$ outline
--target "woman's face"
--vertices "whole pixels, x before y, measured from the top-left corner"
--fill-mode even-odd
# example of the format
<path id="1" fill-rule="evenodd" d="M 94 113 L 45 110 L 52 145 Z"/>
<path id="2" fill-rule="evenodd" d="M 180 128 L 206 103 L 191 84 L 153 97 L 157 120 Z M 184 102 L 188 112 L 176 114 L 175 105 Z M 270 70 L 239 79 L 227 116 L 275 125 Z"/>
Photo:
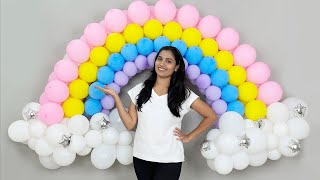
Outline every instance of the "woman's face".
<path id="1" fill-rule="evenodd" d="M 171 51 L 163 50 L 162 50 L 157 58 L 156 60 L 155 58 L 155 70 L 158 76 L 165 77 L 170 77 L 173 73 L 173 72 L 178 70 L 179 66 L 180 65 L 176 65 L 176 61 L 174 56 L 172 52 Z"/>

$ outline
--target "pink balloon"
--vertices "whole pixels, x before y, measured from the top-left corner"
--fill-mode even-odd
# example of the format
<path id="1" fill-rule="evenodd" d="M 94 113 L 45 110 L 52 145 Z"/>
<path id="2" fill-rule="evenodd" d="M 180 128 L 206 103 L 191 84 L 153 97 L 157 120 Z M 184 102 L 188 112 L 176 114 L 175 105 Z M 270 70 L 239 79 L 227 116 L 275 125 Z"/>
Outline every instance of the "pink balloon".
<path id="1" fill-rule="evenodd" d="M 106 35 L 110 34 L 110 32 L 107 28 L 106 24 L 104 20 L 100 21 L 99 24 L 103 26 L 106 33 Z"/>
<path id="2" fill-rule="evenodd" d="M 41 105 L 42 105 L 46 103 L 50 102 L 46 96 L 44 92 L 40 95 L 39 102 Z"/>
<path id="3" fill-rule="evenodd" d="M 119 33 L 122 32 L 127 25 L 127 17 L 125 13 L 122 10 L 118 9 L 112 9 L 108 11 L 105 16 L 105 21 L 107 29 L 111 31 L 111 32 L 115 32 Z"/>
<path id="4" fill-rule="evenodd" d="M 157 19 L 155 17 L 154 10 L 154 6 L 152 5 L 149 6 L 150 12 L 150 19 Z"/>
<path id="5" fill-rule="evenodd" d="M 86 62 L 89 58 L 90 52 L 90 48 L 86 43 L 79 39 L 75 39 L 77 40 L 72 40 L 68 45 L 66 50 L 67 52 L 68 57 L 73 61 L 78 63 L 82 63 Z"/>
<path id="6" fill-rule="evenodd" d="M 78 77 L 78 68 L 76 64 L 74 62 L 70 61 L 61 60 L 57 62 L 54 67 L 54 74 L 56 75 L 59 80 L 66 82 L 70 82 L 74 80 Z"/>
<path id="7" fill-rule="evenodd" d="M 58 79 L 54 72 L 53 72 L 49 75 L 48 80 L 48 82 L 50 82 L 54 80 L 58 80 Z"/>
<path id="8" fill-rule="evenodd" d="M 48 103 L 44 103 L 46 104 L 41 105 L 40 109 L 39 114 L 38 114 L 41 121 L 47 125 L 51 125 L 59 123 L 61 121 L 62 121 L 64 114 L 63 108 L 58 104 L 50 102 Z"/>
<path id="9" fill-rule="evenodd" d="M 270 77 L 271 73 L 271 71 L 268 65 L 263 62 L 255 62 L 246 69 L 247 73 L 247 81 L 257 84 L 257 85 L 262 84 L 267 81 Z"/>
<path id="10" fill-rule="evenodd" d="M 154 6 L 154 15 L 158 21 L 159 20 L 162 24 L 165 24 L 173 20 L 174 20 L 177 11 L 176 6 L 172 1 L 164 0 L 159 0 Z"/>
<path id="11" fill-rule="evenodd" d="M 127 18 L 127 24 L 132 24 L 133 22 L 132 21 L 128 16 L 128 10 L 124 10 L 122 11 L 126 14 Z"/>
<path id="12" fill-rule="evenodd" d="M 210 15 L 203 17 L 199 22 L 197 26 L 198 29 L 201 33 L 203 38 L 212 38 L 216 36 L 219 32 L 221 29 L 221 24 L 220 20 L 217 17 Z"/>
<path id="13" fill-rule="evenodd" d="M 89 47 L 90 51 L 94 46 L 91 44 L 89 42 L 85 37 L 84 35 L 80 37 L 80 40 L 87 44 L 87 46 Z"/>
<path id="14" fill-rule="evenodd" d="M 238 46 L 239 40 L 239 35 L 237 31 L 236 31 L 232 28 L 223 28 L 218 34 L 216 38 L 216 40 L 218 44 L 220 50 L 232 50 Z"/>
<path id="15" fill-rule="evenodd" d="M 259 90 L 257 100 L 261 100 L 262 101 L 267 105 L 272 104 L 272 103 L 280 101 L 282 97 L 283 93 L 282 87 L 276 82 L 272 81 L 268 81 L 261 85 L 258 90 Z"/>
<path id="16" fill-rule="evenodd" d="M 148 21 L 150 19 L 150 15 L 151 15 L 149 6 L 143 1 L 139 0 L 135 1 L 134 1 L 129 5 L 128 10 L 128 15 L 129 19 L 133 21 L 135 23 L 141 25 L 139 26 L 143 26 L 147 20 Z"/>
<path id="17" fill-rule="evenodd" d="M 234 59 L 234 64 L 238 66 L 241 66 L 245 68 L 251 65 L 256 59 L 256 50 L 251 45 L 247 44 L 242 44 L 235 49 L 233 53 Z"/>
<path id="18" fill-rule="evenodd" d="M 105 43 L 105 39 L 106 41 L 107 34 L 104 27 L 98 23 L 92 23 L 87 25 L 84 31 L 84 36 L 89 43 L 94 46 L 103 46 Z"/>
<path id="19" fill-rule="evenodd" d="M 184 29 L 192 27 L 195 27 L 197 25 L 200 18 L 199 12 L 196 7 L 192 6 L 194 5 L 187 4 L 180 8 L 177 14 L 177 20 L 178 22 L 181 26 Z"/>
<path id="20" fill-rule="evenodd" d="M 53 80 L 46 85 L 45 90 L 45 94 L 49 101 L 56 102 L 56 103 L 60 103 L 64 101 L 68 98 L 69 94 L 69 90 L 67 85 L 63 82 L 58 80 Z"/>

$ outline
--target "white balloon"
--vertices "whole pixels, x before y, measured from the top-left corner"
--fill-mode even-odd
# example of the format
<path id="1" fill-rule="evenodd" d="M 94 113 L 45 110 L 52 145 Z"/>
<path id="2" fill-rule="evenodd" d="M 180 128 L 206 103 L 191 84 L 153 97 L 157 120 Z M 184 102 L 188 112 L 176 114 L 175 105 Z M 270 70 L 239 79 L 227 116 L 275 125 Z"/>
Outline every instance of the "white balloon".
<path id="1" fill-rule="evenodd" d="M 39 138 L 45 135 L 47 127 L 46 125 L 39 120 L 35 120 L 33 121 L 29 121 L 29 132 L 30 136 L 35 138 Z"/>
<path id="2" fill-rule="evenodd" d="M 221 133 L 222 132 L 218 129 L 211 129 L 208 133 L 206 138 L 207 140 L 216 141 Z"/>
<path id="3" fill-rule="evenodd" d="M 256 166 L 255 167 L 263 165 L 267 160 L 268 159 L 268 155 L 267 151 L 263 151 L 261 152 L 260 152 L 252 154 L 249 155 L 250 161 L 250 163 L 248 163 L 252 166 Z"/>
<path id="4" fill-rule="evenodd" d="M 92 130 L 88 131 L 85 135 L 85 140 L 87 145 L 94 148 L 98 146 L 102 143 L 102 137 L 100 132 L 96 130 Z"/>
<path id="5" fill-rule="evenodd" d="M 228 174 L 232 171 L 233 167 L 233 161 L 231 157 L 223 154 L 219 154 L 215 159 L 214 166 L 216 170 L 219 174 L 223 174 L 224 175 Z"/>
<path id="6" fill-rule="evenodd" d="M 124 165 L 128 165 L 132 163 L 133 161 L 133 148 L 129 145 L 118 145 L 116 149 L 117 149 L 117 159 L 120 163 Z"/>
<path id="7" fill-rule="evenodd" d="M 92 148 L 93 147 L 86 146 L 85 147 L 82 151 L 77 153 L 77 154 L 81 156 L 85 156 L 89 154 L 91 152 Z"/>
<path id="8" fill-rule="evenodd" d="M 270 133 L 268 133 L 267 136 L 267 144 L 268 150 L 276 149 L 278 147 L 279 143 L 279 137 L 274 134 Z"/>
<path id="9" fill-rule="evenodd" d="M 33 150 L 35 150 L 35 147 L 38 140 L 37 138 L 30 138 L 28 141 L 28 147 Z"/>
<path id="10" fill-rule="evenodd" d="M 53 150 L 53 149 L 50 145 L 45 138 L 41 138 L 36 142 L 35 147 L 35 152 L 40 156 L 48 156 L 52 154 Z"/>
<path id="11" fill-rule="evenodd" d="M 281 155 L 281 153 L 276 149 L 269 151 L 268 154 L 268 158 L 271 160 L 276 160 L 280 159 Z"/>
<path id="12" fill-rule="evenodd" d="M 84 135 L 89 129 L 89 123 L 88 119 L 85 116 L 81 115 L 76 115 L 72 117 L 68 120 L 68 128 L 72 134 L 80 135 Z"/>
<path id="13" fill-rule="evenodd" d="M 233 165 L 234 169 L 238 170 L 242 170 L 246 168 L 247 167 L 248 167 L 250 161 L 249 156 L 245 151 L 240 151 L 238 152 L 233 155 L 232 154 Z"/>
<path id="14" fill-rule="evenodd" d="M 70 118 L 64 117 L 66 118 L 62 118 L 64 119 L 59 123 L 64 125 L 67 126 L 68 124 L 68 122 Z"/>
<path id="15" fill-rule="evenodd" d="M 215 163 L 215 160 L 213 159 L 206 159 L 207 164 L 210 169 L 214 171 L 216 171 L 214 163 Z"/>
<path id="16" fill-rule="evenodd" d="M 131 133 L 128 131 L 123 131 L 119 134 L 119 138 L 118 143 L 120 145 L 129 145 L 131 144 L 133 139 Z"/>
<path id="17" fill-rule="evenodd" d="M 110 112 L 109 117 L 111 124 L 111 126 L 117 129 L 119 133 L 120 132 L 128 130 L 127 129 L 124 125 L 118 113 L 118 112 L 117 108 L 115 108 Z M 126 109 L 127 111 L 127 108 Z"/>
<path id="18" fill-rule="evenodd" d="M 246 129 L 251 128 L 255 128 L 256 127 L 254 121 L 250 119 L 245 119 L 245 127 Z"/>
<path id="19" fill-rule="evenodd" d="M 71 136 L 70 145 L 68 147 L 71 152 L 77 153 L 82 151 L 86 146 L 86 142 L 83 136 L 79 135 L 73 135 Z"/>
<path id="20" fill-rule="evenodd" d="M 8 134 L 11 140 L 15 142 L 21 142 L 21 143 L 26 141 L 30 138 L 29 131 L 29 125 L 27 121 L 21 120 L 19 120 L 14 122 L 9 126 L 8 130 Z"/>
<path id="21" fill-rule="evenodd" d="M 76 153 L 71 152 L 66 148 L 60 147 L 56 149 L 55 150 L 53 153 L 53 158 L 56 163 L 61 166 L 67 166 L 73 163 L 76 157 Z"/>
<path id="22" fill-rule="evenodd" d="M 53 159 L 52 155 L 48 156 L 39 156 L 39 160 L 42 165 L 46 168 L 52 170 L 60 168 L 61 166 L 56 163 Z"/>
<path id="23" fill-rule="evenodd" d="M 286 104 L 289 110 L 289 114 L 290 114 L 289 118 L 300 117 L 302 117 L 307 118 L 309 111 L 308 104 L 304 101 L 298 98 L 294 97 L 289 97 L 282 101 L 282 103 Z M 296 110 L 295 109 L 300 106 L 300 105 L 304 107 L 303 110 L 304 108 L 304 114 L 298 114 Z"/>
<path id="24" fill-rule="evenodd" d="M 213 159 L 219 154 L 218 149 L 215 144 L 214 141 L 210 140 L 209 143 L 210 149 L 206 150 L 207 151 L 201 150 L 201 152 L 202 156 L 207 159 Z"/>
<path id="25" fill-rule="evenodd" d="M 262 127 L 260 128 L 263 132 L 268 133 L 272 133 L 273 131 L 273 122 L 267 119 L 263 119 L 262 122 Z"/>
<path id="26" fill-rule="evenodd" d="M 93 115 L 90 120 L 90 125 L 91 129 L 98 130 L 102 130 L 101 127 L 100 122 L 103 118 L 110 122 L 110 120 L 108 116 L 109 115 L 107 115 L 104 113 L 97 113 Z"/>
<path id="27" fill-rule="evenodd" d="M 117 155 L 116 147 L 115 145 L 111 145 L 101 144 L 101 145 L 93 149 L 91 155 L 91 161 L 94 166 L 99 169 L 106 169 L 112 166 L 114 163 L 116 159 L 116 153 Z"/>
<path id="28" fill-rule="evenodd" d="M 219 152 L 224 153 L 228 155 L 231 155 L 236 152 L 240 150 L 239 139 L 234 134 L 228 133 L 222 133 L 219 137 L 217 141 L 217 146 L 219 150 Z"/>
<path id="29" fill-rule="evenodd" d="M 273 126 L 273 133 L 278 136 L 280 137 L 285 136 L 289 135 L 288 134 L 288 125 L 284 122 L 276 122 L 278 123 L 274 123 Z"/>
<path id="30" fill-rule="evenodd" d="M 220 130 L 224 133 L 232 133 L 236 135 L 238 135 L 242 133 L 245 129 L 245 121 L 244 121 L 242 116 L 236 112 L 230 111 L 221 115 L 219 121 L 219 126 Z"/>
<path id="31" fill-rule="evenodd" d="M 117 131 L 118 130 L 112 127 L 110 127 L 108 128 L 103 131 L 102 132 L 102 139 L 105 144 L 115 145 L 118 142 L 119 138 L 119 132 Z"/>
<path id="32" fill-rule="evenodd" d="M 250 144 L 247 150 L 250 153 L 256 153 L 265 150 L 267 147 L 267 136 L 263 133 L 261 129 L 255 128 L 248 128 L 250 129 L 246 129 L 246 134 L 249 139 L 250 139 Z"/>
<path id="33" fill-rule="evenodd" d="M 39 103 L 33 102 L 29 102 L 31 103 L 26 104 L 23 109 L 22 112 L 23 119 L 26 120 L 35 119 L 37 116 L 37 114 L 40 110 L 41 105 Z M 31 118 L 29 113 L 31 112 L 31 111 L 35 113 L 35 117 Z"/>
<path id="34" fill-rule="evenodd" d="M 56 124 L 49 126 L 47 129 L 45 138 L 47 139 L 48 143 L 54 147 L 61 147 L 61 145 L 59 144 L 62 140 L 63 135 L 68 134 L 69 134 L 69 132 L 66 126 L 62 124 Z"/>
<path id="35" fill-rule="evenodd" d="M 309 125 L 305 119 L 303 118 L 291 118 L 287 123 L 288 127 L 289 135 L 290 136 L 299 140 L 305 139 L 309 135 L 310 131 L 310 129 Z"/>
<path id="36" fill-rule="evenodd" d="M 295 156 L 300 152 L 293 152 L 290 148 L 289 146 L 292 141 L 293 140 L 295 139 L 285 136 L 280 138 L 279 145 L 278 149 L 281 154 L 287 157 L 291 157 Z"/>
<path id="37" fill-rule="evenodd" d="M 284 104 L 280 102 L 276 102 L 271 104 L 267 107 L 267 115 L 266 115 L 268 119 L 274 122 L 286 122 L 289 118 L 289 112 L 288 107 Z"/>

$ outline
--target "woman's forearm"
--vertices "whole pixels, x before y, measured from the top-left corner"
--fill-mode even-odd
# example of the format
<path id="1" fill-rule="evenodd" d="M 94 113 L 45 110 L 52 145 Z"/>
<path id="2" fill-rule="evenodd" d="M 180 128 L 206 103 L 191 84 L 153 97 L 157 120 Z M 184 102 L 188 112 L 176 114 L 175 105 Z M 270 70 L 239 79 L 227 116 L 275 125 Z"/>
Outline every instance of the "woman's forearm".
<path id="1" fill-rule="evenodd" d="M 133 129 L 135 125 L 131 116 L 127 111 L 124 106 L 119 96 L 117 95 L 112 98 L 114 98 L 116 107 L 118 111 L 120 117 L 123 123 L 128 130 L 129 130 Z"/>
<path id="2" fill-rule="evenodd" d="M 213 116 L 215 117 L 205 117 L 201 122 L 193 131 L 188 134 L 188 136 L 190 139 L 190 141 L 194 139 L 199 136 L 199 135 L 205 131 L 210 127 L 211 127 L 217 118 L 217 116 Z"/>

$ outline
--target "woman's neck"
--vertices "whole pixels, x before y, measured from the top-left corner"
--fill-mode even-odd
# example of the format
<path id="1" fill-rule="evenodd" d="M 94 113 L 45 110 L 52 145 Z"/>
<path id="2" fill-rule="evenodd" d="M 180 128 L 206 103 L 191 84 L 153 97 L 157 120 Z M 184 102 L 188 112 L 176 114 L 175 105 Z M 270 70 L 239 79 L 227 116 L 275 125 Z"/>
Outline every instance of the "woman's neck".
<path id="1" fill-rule="evenodd" d="M 154 85 L 154 87 L 156 87 L 160 89 L 168 89 L 170 85 L 170 82 L 171 78 L 169 77 L 170 78 L 165 78 L 157 77 L 156 81 Z"/>

